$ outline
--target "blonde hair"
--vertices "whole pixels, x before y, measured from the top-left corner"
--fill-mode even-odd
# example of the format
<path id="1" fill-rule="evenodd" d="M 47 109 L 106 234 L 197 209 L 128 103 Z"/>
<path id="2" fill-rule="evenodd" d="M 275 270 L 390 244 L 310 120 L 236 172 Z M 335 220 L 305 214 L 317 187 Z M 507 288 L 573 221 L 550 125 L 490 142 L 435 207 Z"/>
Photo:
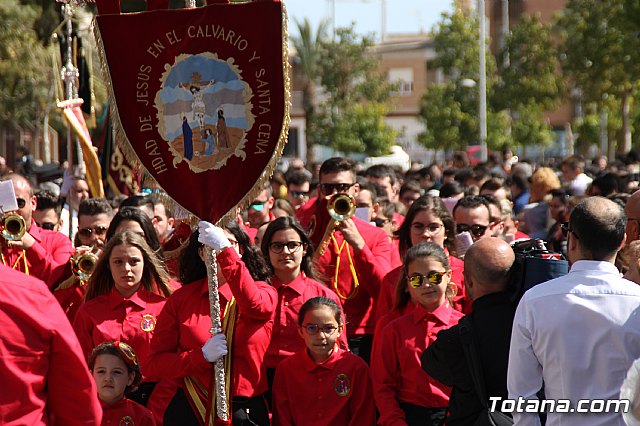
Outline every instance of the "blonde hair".
<path id="1" fill-rule="evenodd" d="M 531 201 L 542 201 L 543 198 L 553 190 L 561 188 L 561 184 L 559 179 L 553 169 L 546 167 L 541 167 L 536 170 L 531 177 L 531 183 L 530 187 L 531 197 Z"/>
<path id="2" fill-rule="evenodd" d="M 102 253 L 88 282 L 87 291 L 85 297 L 85 301 L 91 300 L 99 296 L 109 293 L 115 284 L 109 266 L 109 261 L 114 248 L 121 245 L 128 245 L 139 249 L 142 254 L 144 263 L 141 283 L 144 288 L 160 295 L 167 297 L 171 296 L 172 290 L 168 284 L 169 276 L 165 265 L 158 258 L 149 246 L 143 237 L 136 233 L 129 231 L 114 235 L 108 242 Z"/>

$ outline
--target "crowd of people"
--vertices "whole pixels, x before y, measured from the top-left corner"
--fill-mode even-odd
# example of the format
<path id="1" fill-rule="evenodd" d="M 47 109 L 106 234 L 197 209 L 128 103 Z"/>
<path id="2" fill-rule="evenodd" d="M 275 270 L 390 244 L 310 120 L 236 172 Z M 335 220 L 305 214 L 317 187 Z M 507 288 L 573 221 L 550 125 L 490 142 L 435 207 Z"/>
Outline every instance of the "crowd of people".
<path id="1" fill-rule="evenodd" d="M 490 410 L 490 401 L 567 400 L 574 411 L 582 400 L 617 401 L 629 369 L 640 356 L 640 196 L 637 177 L 630 165 L 574 156 L 543 166 L 515 160 L 507 151 L 503 157 L 492 155 L 488 162 L 471 168 L 461 152 L 446 163 L 414 168 L 403 174 L 384 164 L 363 169 L 351 159 L 335 157 L 307 169 L 301 161 L 292 161 L 287 171 L 277 172 L 245 208 L 238 208 L 236 220 L 216 225 L 201 220 L 196 228 L 174 216 L 167 197 L 156 189 L 127 197 L 92 198 L 83 176 L 65 176 L 64 190 L 49 183 L 40 187 L 24 175 L 3 169 L 0 180 L 12 181 L 22 225 L 20 230 L 2 229 L 0 276 L 0 420 L 1 424 L 206 425 L 220 422 L 215 401 L 225 397 L 232 425 L 473 425 L 498 415 L 509 424 L 623 425 L 623 409 L 586 413 L 548 409 L 512 410 L 507 403 Z M 514 241 L 535 238 L 571 263 L 569 274 L 538 285 L 514 302 Z M 227 387 L 220 396 L 218 365 L 222 365 Z M 212 328 L 212 311 L 220 314 L 220 328 Z M 211 280 L 217 282 L 218 295 L 210 295 Z M 217 273 L 206 265 L 213 254 Z"/>

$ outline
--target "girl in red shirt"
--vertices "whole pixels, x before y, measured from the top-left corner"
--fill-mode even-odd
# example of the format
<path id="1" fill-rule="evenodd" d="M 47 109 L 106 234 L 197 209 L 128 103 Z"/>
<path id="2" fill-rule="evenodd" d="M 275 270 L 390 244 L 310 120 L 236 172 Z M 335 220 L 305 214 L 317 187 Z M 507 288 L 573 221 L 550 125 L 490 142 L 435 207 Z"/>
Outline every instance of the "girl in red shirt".
<path id="1" fill-rule="evenodd" d="M 73 326 L 87 359 L 95 346 L 105 341 L 125 341 L 133 348 L 142 362 L 148 355 L 151 337 L 155 329 L 158 316 L 166 300 L 172 291 L 168 284 L 168 276 L 166 270 L 141 235 L 127 231 L 113 236 L 108 242 L 87 285 L 86 301 L 77 312 Z M 156 383 L 147 379 L 143 370 L 145 380 L 137 391 L 128 397 L 145 406 Z"/>
<path id="2" fill-rule="evenodd" d="M 137 403 L 126 398 L 124 392 L 130 392 L 140 385 L 142 378 L 135 353 L 128 344 L 118 341 L 100 343 L 92 352 L 88 363 L 98 390 L 98 395 L 103 411 L 102 426 L 134 425 L 139 426 L 152 426 L 156 425 L 151 411 Z"/>
<path id="3" fill-rule="evenodd" d="M 463 314 L 451 307 L 454 285 L 451 281 L 452 273 L 446 253 L 439 245 L 431 242 L 414 245 L 407 251 L 403 268 L 405 287 L 398 287 L 397 298 L 406 302 L 411 298 L 416 304 L 415 309 L 387 324 L 376 338 L 376 343 L 372 358 L 372 374 L 375 399 L 380 413 L 379 424 L 383 426 L 416 426 L 430 425 L 439 426 L 443 424 L 451 389 L 434 380 L 421 369 L 420 355 L 436 338 L 437 333 L 456 324 Z"/>
<path id="4" fill-rule="evenodd" d="M 328 298 L 320 296 L 308 300 L 301 306 L 298 321 L 298 333 L 304 340 L 305 348 L 281 362 L 276 371 L 273 387 L 273 426 L 319 426 L 332 425 L 355 426 L 372 426 L 376 424 L 369 368 L 361 358 L 339 347 L 337 340 L 342 333 L 344 325 L 339 304 Z"/>
<path id="5" fill-rule="evenodd" d="M 271 341 L 265 357 L 265 361 L 270 388 L 272 384 L 276 368 L 282 360 L 304 349 L 304 342 L 299 337 L 297 324 L 300 310 L 304 302 L 316 296 L 324 296 L 333 300 L 341 307 L 338 296 L 330 289 L 324 285 L 314 280 L 314 271 L 312 267 L 312 261 L 314 250 L 310 240 L 295 218 L 286 216 L 277 219 L 270 223 L 265 232 L 261 242 L 262 253 L 273 274 L 271 283 L 278 291 L 278 302 Z M 341 342 L 347 348 L 346 333 L 341 333 Z"/>

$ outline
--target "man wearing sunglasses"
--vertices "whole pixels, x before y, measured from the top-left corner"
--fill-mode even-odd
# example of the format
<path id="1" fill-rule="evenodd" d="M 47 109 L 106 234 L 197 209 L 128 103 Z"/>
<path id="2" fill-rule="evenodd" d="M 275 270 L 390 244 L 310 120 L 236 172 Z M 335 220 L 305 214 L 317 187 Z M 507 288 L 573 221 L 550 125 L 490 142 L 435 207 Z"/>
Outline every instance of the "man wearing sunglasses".
<path id="1" fill-rule="evenodd" d="M 466 316 L 472 325 L 472 337 L 475 341 L 487 396 L 507 399 L 507 371 L 511 331 L 516 305 L 510 301 L 508 290 L 510 271 L 516 257 L 509 244 L 498 238 L 483 238 L 471 246 L 465 254 L 464 263 L 464 282 L 467 294 L 473 301 L 473 311 Z M 437 338 L 424 352 L 421 357 L 422 370 L 445 385 L 453 387 L 449 404 L 449 415 L 446 424 L 457 425 L 473 425 L 483 411 L 483 405 L 478 396 L 466 358 L 464 346 L 460 333 L 461 323 L 448 329 L 439 332 Z M 487 399 L 486 404 L 491 405 Z"/>
<path id="2" fill-rule="evenodd" d="M 36 195 L 36 210 L 33 211 L 33 217 L 37 224 L 43 229 L 53 231 L 60 231 L 63 222 L 61 219 L 61 211 L 62 207 L 58 196 L 52 192 L 47 190 L 41 190 Z"/>
<path id="3" fill-rule="evenodd" d="M 465 231 L 469 232 L 474 242 L 482 238 L 491 237 L 493 232 L 492 227 L 490 206 L 486 199 L 480 196 L 466 196 L 459 200 L 455 206 L 453 212 L 454 219 L 456 224 L 456 235 Z"/>
<path id="4" fill-rule="evenodd" d="M 269 222 L 275 219 L 271 211 L 273 207 L 275 200 L 272 194 L 272 188 L 270 182 L 266 181 L 263 186 L 262 190 L 248 207 L 247 212 L 247 218 L 250 228 L 258 229 L 264 222 Z"/>
<path id="5" fill-rule="evenodd" d="M 301 171 L 295 170 L 285 175 L 287 186 L 287 196 L 292 205 L 297 209 L 302 205 L 309 201 L 310 197 L 310 179 L 308 175 Z"/>
<path id="6" fill-rule="evenodd" d="M 346 316 L 348 320 L 346 328 L 350 350 L 368 362 L 370 357 L 372 337 L 375 326 L 372 307 L 378 294 L 380 284 L 390 269 L 391 243 L 383 230 L 353 216 L 336 224 L 334 232 L 326 240 L 326 248 L 323 255 L 317 258 L 317 266 L 324 276 L 330 277 L 327 285 L 335 291 L 343 302 Z M 319 173 L 319 196 L 299 208 L 296 213 L 303 227 L 310 230 L 310 236 L 316 245 L 320 242 L 331 220 L 328 213 L 328 202 L 336 193 L 347 194 L 355 198 L 360 189 L 356 181 L 356 164 L 352 160 L 336 157 L 327 160 L 321 165 Z"/>
<path id="7" fill-rule="evenodd" d="M 37 202 L 32 190 L 30 182 L 22 176 L 17 174 L 9 174 L 4 180 L 12 181 L 19 209 L 14 211 L 24 219 L 26 227 L 26 231 L 20 240 L 10 241 L 0 238 L 1 262 L 5 265 L 40 279 L 50 286 L 54 285 L 60 277 L 66 264 L 73 253 L 74 249 L 68 237 L 59 232 L 44 230 L 38 226 L 33 218 L 33 212 L 37 206 Z"/>
<path id="8" fill-rule="evenodd" d="M 625 241 L 626 214 L 618 204 L 603 197 L 595 196 L 582 201 L 572 211 L 569 222 L 564 227 L 567 237 L 567 256 L 572 268 L 567 275 L 535 286 L 525 293 L 517 308 L 512 331 L 507 382 L 510 399 L 522 398 L 526 407 L 544 384 L 546 400 L 570 400 L 571 413 L 548 412 L 547 424 L 572 426 L 609 425 L 623 425 L 622 412 L 624 407 L 583 414 L 579 409 L 596 409 L 594 405 L 582 401 L 611 400 L 619 398 L 621 386 L 633 362 L 640 357 L 640 286 L 621 277 L 615 265 L 616 256 Z M 514 413 L 515 424 L 537 424 L 537 413 Z"/>

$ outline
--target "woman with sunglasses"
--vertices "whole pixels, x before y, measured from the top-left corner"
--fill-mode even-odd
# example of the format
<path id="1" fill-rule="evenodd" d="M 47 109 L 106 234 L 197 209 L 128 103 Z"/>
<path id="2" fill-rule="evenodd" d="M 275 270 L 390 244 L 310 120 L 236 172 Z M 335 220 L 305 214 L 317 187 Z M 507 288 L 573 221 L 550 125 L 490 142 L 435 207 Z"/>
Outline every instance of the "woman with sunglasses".
<path id="1" fill-rule="evenodd" d="M 314 250 L 309 238 L 296 220 L 291 217 L 280 217 L 269 224 L 262 239 L 261 246 L 262 253 L 272 274 L 272 285 L 276 288 L 278 295 L 278 304 L 271 341 L 265 359 L 270 388 L 272 383 L 276 368 L 281 361 L 304 348 L 304 343 L 299 337 L 297 321 L 302 305 L 308 300 L 314 297 L 321 296 L 331 299 L 341 306 L 338 296 L 330 289 L 314 280 L 315 274 L 312 262 Z M 343 333 L 341 338 L 342 346 L 347 349 L 346 335 Z"/>
<path id="2" fill-rule="evenodd" d="M 88 283 L 84 304 L 78 309 L 73 325 L 87 360 L 93 349 L 102 342 L 118 340 L 127 342 L 136 352 L 141 361 L 148 357 L 151 338 L 154 332 L 158 316 L 172 290 L 168 283 L 168 276 L 164 267 L 158 260 L 142 236 L 132 232 L 128 231 L 115 235 L 109 240 Z M 156 384 L 142 369 L 144 378 L 141 387 L 128 397 L 145 406 Z"/>
<path id="3" fill-rule="evenodd" d="M 267 390 L 267 381 L 264 363 L 264 356 L 270 341 L 277 296 L 276 289 L 269 285 L 269 272 L 262 257 L 236 222 L 231 222 L 223 229 L 206 222 L 200 222 L 199 229 L 193 233 L 181 256 L 180 277 L 183 287 L 175 292 L 168 301 L 158 319 L 158 327 L 151 343 L 151 353 L 142 370 L 157 377 L 179 379 L 179 387 L 164 415 L 164 424 L 194 426 L 204 423 L 209 408 L 215 413 L 216 407 L 211 405 L 208 396 L 214 384 L 214 363 L 228 353 L 232 355 L 224 358 L 227 379 L 230 416 L 234 425 L 255 424 L 260 426 L 269 424 L 268 408 L 263 395 Z M 204 260 L 206 244 L 217 251 L 219 303 L 223 332 L 212 336 L 207 271 Z"/>
<path id="4" fill-rule="evenodd" d="M 416 305 L 415 310 L 388 323 L 376 338 L 376 345 L 373 352 L 371 368 L 373 380 L 374 396 L 380 413 L 379 426 L 405 424 L 409 426 L 428 425 L 439 426 L 443 424 L 451 390 L 426 374 L 421 368 L 420 357 L 423 352 L 436 338 L 437 333 L 458 323 L 463 314 L 453 309 L 450 303 L 456 287 L 451 281 L 452 272 L 449 263 L 449 258 L 441 246 L 432 242 L 416 244 L 408 250 L 405 257 L 402 273 L 404 285 L 397 288 L 397 303 L 408 303 L 410 298 Z"/>
<path id="5" fill-rule="evenodd" d="M 422 242 L 433 242 L 445 250 L 452 272 L 451 281 L 456 284 L 457 292 L 453 299 L 453 308 L 462 312 L 467 312 L 470 308 L 470 301 L 466 298 L 463 280 L 464 263 L 456 257 L 455 232 L 455 224 L 453 218 L 440 198 L 429 195 L 424 195 L 416 200 L 410 207 L 402 224 L 395 234 L 399 241 L 399 249 L 401 259 L 411 247 Z M 388 273 L 383 280 L 376 306 L 376 313 L 378 324 L 385 323 L 404 314 L 415 307 L 414 303 L 399 304 L 395 297 L 396 290 L 399 286 L 405 288 L 402 274 L 403 266 L 399 266 Z"/>

